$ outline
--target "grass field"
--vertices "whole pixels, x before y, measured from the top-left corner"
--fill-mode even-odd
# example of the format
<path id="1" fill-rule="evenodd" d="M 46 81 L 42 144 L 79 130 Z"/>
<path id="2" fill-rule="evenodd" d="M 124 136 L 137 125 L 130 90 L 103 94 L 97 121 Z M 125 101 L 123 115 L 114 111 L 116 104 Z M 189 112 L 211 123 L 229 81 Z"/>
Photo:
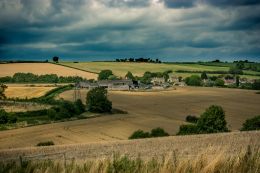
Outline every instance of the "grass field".
<path id="1" fill-rule="evenodd" d="M 6 97 L 9 98 L 17 98 L 15 97 L 22 98 L 36 98 L 42 96 L 49 91 L 57 87 L 52 86 L 48 87 L 44 86 L 37 86 L 33 87 L 20 85 L 8 85 L 8 87 L 5 92 Z"/>
<path id="2" fill-rule="evenodd" d="M 0 132 L 0 148 L 12 148 L 32 146 L 36 145 L 38 142 L 52 140 L 57 144 L 69 144 L 95 142 L 120 140 L 127 139 L 133 131 L 140 129 L 148 131 L 156 127 L 162 127 L 172 135 L 176 134 L 181 124 L 184 124 L 185 117 L 190 114 L 199 116 L 209 105 L 216 104 L 222 106 L 226 112 L 226 118 L 232 130 L 238 130 L 246 119 L 260 114 L 260 109 L 259 105 L 260 99 L 260 95 L 251 90 L 226 89 L 220 88 L 207 88 L 186 87 L 171 91 L 155 92 L 123 92 L 117 91 L 109 92 L 109 97 L 113 103 L 113 107 L 128 111 L 128 114 L 108 115 L 95 118 L 43 125 L 19 129 L 4 131 Z M 73 90 L 62 93 L 59 97 L 71 100 L 73 99 Z M 81 92 L 82 99 L 85 103 L 86 90 Z"/>
<path id="3" fill-rule="evenodd" d="M 8 76 L 12 76 L 15 73 L 21 72 L 22 73 L 31 73 L 40 75 L 41 74 L 56 74 L 59 76 L 80 76 L 84 78 L 91 79 L 95 79 L 97 78 L 97 74 L 86 72 L 79 70 L 62 66 L 49 63 L 14 63 L 10 64 L 0 64 L 0 69 L 1 69 L 0 73 L 0 77 Z"/>
<path id="4" fill-rule="evenodd" d="M 230 67 L 226 66 L 210 66 L 195 64 L 167 64 L 161 63 L 163 64 L 141 63 L 117 62 L 81 62 L 77 63 L 69 62 L 61 62 L 60 64 L 88 71 L 99 73 L 101 70 L 108 69 L 112 70 L 115 75 L 119 76 L 124 77 L 128 71 L 132 72 L 135 76 L 142 76 L 144 72 L 148 71 L 155 72 L 163 72 L 167 70 L 172 70 L 174 75 L 185 77 L 192 75 L 192 73 L 175 73 L 174 71 L 178 70 L 197 71 L 228 71 Z M 260 78 L 260 76 L 241 75 L 243 76 L 240 77 L 244 77 L 252 79 L 256 78 Z M 252 75 L 256 74 L 260 74 L 260 72 L 246 71 L 247 73 Z M 213 74 L 216 75 L 218 74 Z"/>

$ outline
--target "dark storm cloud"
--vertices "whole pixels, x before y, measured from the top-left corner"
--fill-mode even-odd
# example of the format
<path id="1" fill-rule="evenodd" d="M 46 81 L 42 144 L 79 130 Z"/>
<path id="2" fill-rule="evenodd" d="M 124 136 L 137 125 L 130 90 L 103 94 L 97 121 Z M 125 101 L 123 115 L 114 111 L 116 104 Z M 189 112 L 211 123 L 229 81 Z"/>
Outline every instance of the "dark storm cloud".
<path id="1" fill-rule="evenodd" d="M 77 0 L 73 1 L 69 0 L 0 0 L 0 57 L 36 57 L 50 57 L 54 55 L 58 55 L 66 57 L 104 57 L 114 58 L 128 56 L 157 56 L 169 58 L 173 57 L 202 57 L 242 55 L 259 56 L 260 45 L 259 41 L 260 29 L 260 6 L 258 1 L 247 1 L 239 0 L 235 1 L 187 0 Z"/>

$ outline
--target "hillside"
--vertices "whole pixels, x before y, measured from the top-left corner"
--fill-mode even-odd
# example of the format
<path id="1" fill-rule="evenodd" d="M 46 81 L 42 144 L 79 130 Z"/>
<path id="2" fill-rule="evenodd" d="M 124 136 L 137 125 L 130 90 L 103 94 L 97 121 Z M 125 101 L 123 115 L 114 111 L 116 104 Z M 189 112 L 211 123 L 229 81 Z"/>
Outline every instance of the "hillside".
<path id="1" fill-rule="evenodd" d="M 62 159 L 70 160 L 74 158 L 77 160 L 87 160 L 111 158 L 114 153 L 117 153 L 127 155 L 131 157 L 135 157 L 139 156 L 144 159 L 150 159 L 153 157 L 159 157 L 168 155 L 174 153 L 178 157 L 186 159 L 189 158 L 195 158 L 200 154 L 205 154 L 209 158 L 213 158 L 217 156 L 222 156 L 239 155 L 240 151 L 245 151 L 250 144 L 252 151 L 258 150 L 260 146 L 260 131 L 252 131 L 250 132 L 237 132 L 216 134 L 181 136 L 174 136 L 168 137 L 133 140 L 127 140 L 112 142 L 101 142 L 97 143 L 65 145 L 45 147 L 32 147 L 13 149 L 8 149 L 0 150 L 0 160 L 18 159 L 20 155 L 27 159 L 37 160 L 38 159 L 51 159 L 64 160 Z"/>

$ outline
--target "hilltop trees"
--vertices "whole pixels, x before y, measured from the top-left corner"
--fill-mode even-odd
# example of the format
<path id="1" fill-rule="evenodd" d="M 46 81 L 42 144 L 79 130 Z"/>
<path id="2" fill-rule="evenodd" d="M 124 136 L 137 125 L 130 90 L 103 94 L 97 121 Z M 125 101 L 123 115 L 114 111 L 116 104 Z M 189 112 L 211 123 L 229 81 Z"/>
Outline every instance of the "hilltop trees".
<path id="1" fill-rule="evenodd" d="M 98 80 L 106 80 L 110 77 L 109 76 L 113 75 L 113 72 L 110 70 L 103 70 L 99 73 Z"/>
<path id="2" fill-rule="evenodd" d="M 87 95 L 86 101 L 88 109 L 91 112 L 103 113 L 106 112 L 111 112 L 112 106 L 112 102 L 108 100 L 107 95 L 107 91 L 106 89 L 101 87 L 97 87 L 89 91 Z"/>
<path id="3" fill-rule="evenodd" d="M 55 56 L 54 55 L 53 60 L 55 63 L 58 63 L 59 59 L 59 57 Z"/>
<path id="4" fill-rule="evenodd" d="M 6 91 L 7 86 L 3 84 L 0 84 L 0 99 L 5 99 L 6 97 L 4 93 L 5 89 Z"/>

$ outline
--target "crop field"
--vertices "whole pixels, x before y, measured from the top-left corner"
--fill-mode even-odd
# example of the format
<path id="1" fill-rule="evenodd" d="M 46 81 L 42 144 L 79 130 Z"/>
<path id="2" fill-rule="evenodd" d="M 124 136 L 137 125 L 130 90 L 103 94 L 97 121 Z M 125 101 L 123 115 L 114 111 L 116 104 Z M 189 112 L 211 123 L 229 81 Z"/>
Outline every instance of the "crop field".
<path id="1" fill-rule="evenodd" d="M 21 156 L 23 156 L 33 160 L 42 159 L 48 159 L 61 160 L 65 159 L 70 160 L 74 158 L 79 161 L 82 160 L 89 160 L 110 158 L 117 153 L 131 157 L 137 157 L 139 156 L 144 159 L 149 159 L 164 156 L 171 156 L 176 155 L 180 158 L 185 159 L 191 158 L 196 159 L 201 153 L 208 158 L 214 159 L 214 157 L 235 155 L 239 155 L 240 152 L 246 150 L 250 144 L 252 151 L 259 150 L 260 144 L 260 132 L 256 131 L 252 131 L 250 132 L 235 132 L 215 134 L 200 135 L 178 136 L 132 140 L 125 140 L 109 142 L 105 142 L 82 144 L 65 145 L 45 147 L 32 147 L 13 149 L 4 149 L 0 150 L 0 160 L 17 159 Z"/>
<path id="2" fill-rule="evenodd" d="M 192 73 L 177 73 L 174 71 L 178 70 L 197 71 L 228 71 L 230 67 L 226 66 L 209 66 L 197 64 L 167 64 L 161 63 L 163 64 L 141 63 L 117 62 L 81 62 L 77 63 L 69 62 L 61 62 L 60 64 L 66 65 L 67 66 L 98 73 L 102 70 L 107 69 L 108 69 L 112 70 L 115 75 L 119 76 L 124 77 L 128 71 L 132 72 L 134 76 L 142 76 L 144 72 L 148 71 L 155 72 L 163 72 L 167 70 L 172 70 L 174 75 L 185 77 L 192 75 Z M 241 77 L 244 77 L 252 79 L 256 79 L 260 78 L 260 76 L 251 76 L 254 75 L 260 75 L 260 72 L 247 71 L 245 72 L 252 75 L 241 75 Z M 196 74 L 199 75 L 201 74 Z M 218 74 L 213 74 L 216 75 Z"/>
<path id="3" fill-rule="evenodd" d="M 13 63 L 9 64 L 0 64 L 0 69 L 1 69 L 0 73 L 0 77 L 9 76 L 14 76 L 12 75 L 19 72 L 24 73 L 31 73 L 40 75 L 43 74 L 56 74 L 59 76 L 78 76 L 89 79 L 95 79 L 97 78 L 97 74 L 86 72 L 79 70 L 71 68 L 53 64 L 49 63 Z"/>
<path id="4" fill-rule="evenodd" d="M 44 86 L 39 86 L 29 87 L 31 86 L 8 85 L 8 87 L 5 92 L 6 97 L 9 98 L 36 98 L 42 96 L 47 92 L 57 87 L 52 86 L 48 87 Z"/>
<path id="5" fill-rule="evenodd" d="M 235 131 L 241 128 L 243 122 L 247 119 L 260 114 L 260 109 L 259 105 L 260 99 L 260 95 L 251 90 L 227 89 L 219 88 L 179 87 L 175 90 L 155 92 L 135 92 L 113 91 L 109 92 L 109 98 L 113 103 L 113 107 L 129 112 L 126 114 L 105 115 L 95 118 L 58 123 L 37 126 L 0 132 L 0 148 L 15 148 L 20 147 L 35 146 L 38 142 L 51 140 L 58 144 L 66 144 L 83 143 L 107 141 L 123 140 L 128 138 L 135 130 L 140 129 L 147 131 L 157 127 L 162 127 L 172 135 L 176 134 L 180 125 L 185 123 L 185 117 L 188 115 L 199 115 L 204 112 L 207 107 L 213 104 L 222 106 L 226 112 L 226 119 L 229 125 L 229 128 Z M 59 95 L 59 98 L 63 98 L 69 100 L 73 100 L 73 90 L 69 90 Z M 81 90 L 81 99 L 85 102 L 87 90 Z"/>
<path id="6" fill-rule="evenodd" d="M 38 110 L 47 109 L 51 107 L 50 105 L 46 105 L 35 103 L 21 102 L 7 101 L 9 102 L 4 102 L 0 103 L 0 108 L 5 110 L 7 112 L 19 112 L 34 111 Z"/>

